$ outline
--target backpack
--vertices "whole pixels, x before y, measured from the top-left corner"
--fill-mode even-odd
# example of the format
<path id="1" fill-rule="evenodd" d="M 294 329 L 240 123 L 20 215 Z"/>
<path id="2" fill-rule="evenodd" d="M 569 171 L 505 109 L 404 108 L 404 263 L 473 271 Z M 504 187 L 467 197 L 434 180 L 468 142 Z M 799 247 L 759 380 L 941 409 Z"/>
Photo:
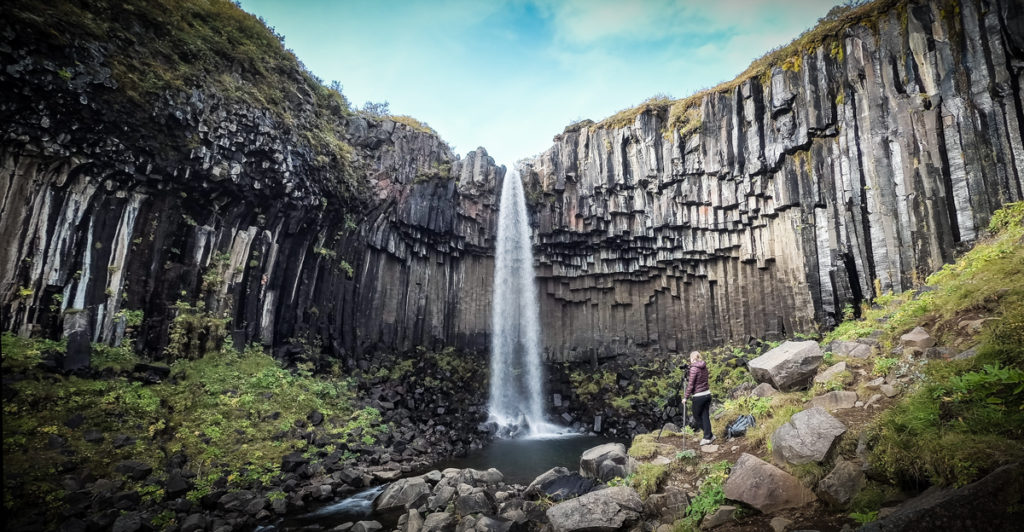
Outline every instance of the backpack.
<path id="1" fill-rule="evenodd" d="M 726 426 L 726 439 L 740 436 L 744 436 L 748 428 L 755 426 L 755 418 L 751 415 L 741 415 Z"/>

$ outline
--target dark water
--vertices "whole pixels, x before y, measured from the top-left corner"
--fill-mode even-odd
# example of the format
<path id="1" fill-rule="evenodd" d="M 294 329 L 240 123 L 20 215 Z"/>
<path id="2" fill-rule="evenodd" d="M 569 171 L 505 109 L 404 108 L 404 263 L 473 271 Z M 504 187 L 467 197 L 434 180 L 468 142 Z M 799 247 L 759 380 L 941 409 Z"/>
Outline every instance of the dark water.
<path id="1" fill-rule="evenodd" d="M 496 440 L 483 449 L 474 452 L 462 458 L 454 458 L 434 464 L 433 468 L 441 470 L 449 467 L 462 469 L 470 468 L 483 470 L 494 467 L 504 474 L 505 482 L 527 485 L 538 476 L 553 467 L 563 466 L 573 471 L 578 470 L 580 457 L 585 450 L 612 441 L 607 438 L 599 436 L 573 435 L 546 439 L 522 439 Z"/>

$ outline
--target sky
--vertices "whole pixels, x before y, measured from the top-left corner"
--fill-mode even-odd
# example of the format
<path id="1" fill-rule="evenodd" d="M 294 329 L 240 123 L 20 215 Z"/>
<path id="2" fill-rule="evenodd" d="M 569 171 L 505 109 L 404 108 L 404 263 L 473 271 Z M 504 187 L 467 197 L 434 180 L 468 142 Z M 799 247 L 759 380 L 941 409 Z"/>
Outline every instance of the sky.
<path id="1" fill-rule="evenodd" d="M 461 156 L 483 145 L 500 165 L 543 152 L 567 124 L 587 118 L 597 121 L 660 93 L 679 99 L 737 76 L 754 60 L 771 49 L 788 43 L 826 14 L 837 0 L 375 0 L 241 0 L 242 9 L 259 16 L 285 38 L 284 42 L 311 71 L 326 82 L 338 81 L 355 108 L 368 101 L 389 103 L 391 114 L 410 115 L 432 126 Z"/>

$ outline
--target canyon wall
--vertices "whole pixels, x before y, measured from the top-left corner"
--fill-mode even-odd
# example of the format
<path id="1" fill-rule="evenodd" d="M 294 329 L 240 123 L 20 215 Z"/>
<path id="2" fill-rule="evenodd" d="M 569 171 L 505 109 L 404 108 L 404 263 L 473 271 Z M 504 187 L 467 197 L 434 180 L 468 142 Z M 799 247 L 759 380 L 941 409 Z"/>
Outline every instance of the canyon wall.
<path id="1" fill-rule="evenodd" d="M 644 349 L 673 352 L 759 337 L 786 336 L 836 324 L 844 309 L 886 292 L 908 290 L 951 259 L 959 246 L 981 237 L 992 212 L 1004 203 L 1021 200 L 1024 187 L 1024 92 L 1024 6 L 1012 1 L 904 3 L 808 48 L 797 47 L 785 62 L 728 90 L 710 92 L 672 110 L 668 103 L 644 105 L 626 125 L 584 122 L 567 128 L 544 154 L 520 163 L 537 211 L 536 252 L 546 346 L 551 360 L 589 358 Z M 683 114 L 682 128 L 669 126 L 672 113 Z"/>
<path id="2" fill-rule="evenodd" d="M 227 94 L 244 83 L 204 84 L 134 100 L 125 85 L 131 78 L 115 75 L 123 49 L 108 42 L 71 38 L 51 42 L 48 34 L 27 35 L 24 27 L 7 26 L 0 52 L 0 241 L 0 314 L 3 330 L 58 338 L 76 332 L 91 341 L 118 344 L 130 327 L 146 353 L 159 359 L 168 343 L 173 320 L 226 318 L 225 330 L 238 346 L 255 340 L 274 347 L 284 356 L 320 351 L 353 362 L 361 353 L 452 345 L 482 350 L 488 341 L 496 183 L 504 173 L 482 148 L 461 159 L 433 132 L 414 121 L 366 116 L 343 110 L 323 111 L 332 96 L 291 61 L 278 84 L 288 87 L 284 101 L 271 106 Z M 312 136 L 327 137 L 338 153 L 318 149 Z M 142 40 L 151 29 L 130 24 L 128 30 Z"/>
<path id="3" fill-rule="evenodd" d="M 123 59 L 160 38 L 161 27 L 124 23 L 129 38 L 60 37 L 46 28 L 25 30 L 36 19 L 11 17 L 0 30 L 0 319 L 4 330 L 55 337 L 74 334 L 116 345 L 130 328 L 148 354 L 160 358 L 176 318 L 222 316 L 235 345 L 259 341 L 286 357 L 304 356 L 310 345 L 350 363 L 376 351 L 448 346 L 485 351 L 489 339 L 496 196 L 504 171 L 481 148 L 461 159 L 428 128 L 403 118 L 371 117 L 334 107 L 331 95 L 292 59 L 260 93 L 242 57 L 205 81 L 167 83 L 138 96 L 141 73 Z M 1017 1 L 903 3 L 804 48 L 770 71 L 681 103 L 682 123 L 668 105 L 649 105 L 624 123 L 576 124 L 557 137 L 551 150 L 518 164 L 531 200 L 545 351 L 549 361 L 588 360 L 642 350 L 667 353 L 756 337 L 790 335 L 833 325 L 844 310 L 881 293 L 908 289 L 953 257 L 958 247 L 982 237 L 990 214 L 1003 203 L 1021 199 L 1024 182 L 1022 67 L 1024 63 L 1024 12 Z M 175 62 L 167 58 L 149 66 L 156 73 Z"/>

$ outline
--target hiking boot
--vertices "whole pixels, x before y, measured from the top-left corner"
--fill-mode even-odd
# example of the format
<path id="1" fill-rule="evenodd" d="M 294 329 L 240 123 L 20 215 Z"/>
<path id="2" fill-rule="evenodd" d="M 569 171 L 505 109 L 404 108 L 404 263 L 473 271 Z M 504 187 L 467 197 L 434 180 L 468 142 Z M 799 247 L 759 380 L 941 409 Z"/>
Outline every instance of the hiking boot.
<path id="1" fill-rule="evenodd" d="M 700 440 L 700 445 L 702 446 L 710 444 L 715 440 L 715 436 L 711 435 L 713 436 L 709 439 L 707 438 Z"/>

